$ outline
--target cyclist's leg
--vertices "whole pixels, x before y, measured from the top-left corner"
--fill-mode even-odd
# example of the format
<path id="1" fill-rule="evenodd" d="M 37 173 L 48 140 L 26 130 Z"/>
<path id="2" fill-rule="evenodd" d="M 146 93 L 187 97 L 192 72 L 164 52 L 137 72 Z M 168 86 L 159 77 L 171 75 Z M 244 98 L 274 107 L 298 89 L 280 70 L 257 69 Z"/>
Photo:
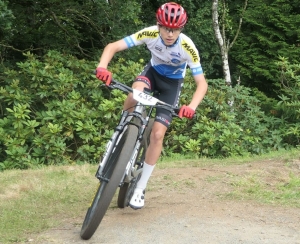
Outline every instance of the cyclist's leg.
<path id="1" fill-rule="evenodd" d="M 146 186 L 151 175 L 155 165 L 161 153 L 163 145 L 163 140 L 166 132 L 172 120 L 172 116 L 169 111 L 162 109 L 157 109 L 156 118 L 152 130 L 150 139 L 150 143 L 146 153 L 146 156 L 143 168 L 143 172 L 140 179 L 137 184 L 135 191 L 130 201 L 130 206 L 135 209 L 143 208 L 144 204 L 144 195 Z M 183 80 L 179 80 L 165 79 L 161 77 L 157 76 L 154 83 L 160 93 L 159 99 L 165 102 L 173 105 L 177 105 L 178 103 Z"/>
<path id="2" fill-rule="evenodd" d="M 157 108 L 156 111 L 155 123 L 154 123 L 150 139 L 150 144 L 146 153 L 145 161 L 150 165 L 155 165 L 159 157 L 162 150 L 163 140 L 166 132 L 171 123 L 172 119 L 172 115 L 170 111 L 161 108 Z M 158 98 L 162 101 L 174 106 L 177 106 L 179 102 L 179 98 L 181 91 L 183 79 L 172 79 L 164 77 L 156 73 L 155 85 L 157 90 L 160 92 Z"/>
<path id="3" fill-rule="evenodd" d="M 145 67 L 143 71 L 137 76 L 132 86 L 132 88 L 142 91 L 144 91 L 144 88 L 152 89 L 151 81 L 152 79 L 151 69 L 151 65 L 149 62 Z M 133 111 L 133 107 L 135 106 L 136 102 L 133 98 L 133 94 L 131 93 L 129 93 L 124 103 L 123 110 L 129 109 L 129 111 Z"/>
<path id="4" fill-rule="evenodd" d="M 132 208 L 137 209 L 141 209 L 144 205 L 144 199 L 145 189 L 147 185 L 149 179 L 154 169 L 156 163 L 160 155 L 162 150 L 163 140 L 167 127 L 158 122 L 154 122 L 150 138 L 150 143 L 148 148 L 146 152 L 146 156 L 145 161 L 143 165 L 143 171 L 141 177 L 137 183 L 137 185 L 129 204 Z"/>
<path id="5" fill-rule="evenodd" d="M 146 153 L 145 161 L 150 165 L 155 165 L 161 153 L 163 145 L 163 141 L 167 128 L 166 126 L 159 122 L 155 121 L 153 125 L 152 131 L 150 137 L 150 143 Z"/>

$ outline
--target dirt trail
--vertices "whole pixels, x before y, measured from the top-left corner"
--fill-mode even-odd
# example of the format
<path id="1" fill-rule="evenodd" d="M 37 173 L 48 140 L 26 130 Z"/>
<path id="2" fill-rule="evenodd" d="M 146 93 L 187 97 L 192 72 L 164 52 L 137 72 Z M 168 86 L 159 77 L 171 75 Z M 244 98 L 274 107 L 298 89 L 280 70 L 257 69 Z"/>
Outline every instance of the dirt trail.
<path id="1" fill-rule="evenodd" d="M 255 173 L 264 174 L 264 178 L 271 186 L 274 182 L 284 180 L 290 171 L 300 174 L 300 162 L 296 162 L 288 168 L 281 162 L 271 162 L 267 161 L 241 165 L 225 166 L 212 166 L 197 168 L 169 169 L 156 169 L 149 183 L 149 188 L 146 194 L 146 204 L 144 208 L 136 211 L 129 208 L 121 209 L 116 208 L 115 201 L 111 206 L 100 226 L 92 238 L 87 241 L 81 240 L 79 236 L 82 221 L 85 213 L 80 213 L 78 218 L 65 221 L 69 223 L 41 234 L 31 241 L 31 243 L 57 243 L 61 244 L 78 243 L 97 244 L 95 243 L 116 244 L 120 243 L 127 244 L 150 244 L 154 243 L 171 244 L 183 243 L 200 244 L 300 244 L 300 208 L 272 206 L 247 200 L 229 200 L 223 197 L 234 190 L 229 177 L 236 175 L 246 176 Z"/>

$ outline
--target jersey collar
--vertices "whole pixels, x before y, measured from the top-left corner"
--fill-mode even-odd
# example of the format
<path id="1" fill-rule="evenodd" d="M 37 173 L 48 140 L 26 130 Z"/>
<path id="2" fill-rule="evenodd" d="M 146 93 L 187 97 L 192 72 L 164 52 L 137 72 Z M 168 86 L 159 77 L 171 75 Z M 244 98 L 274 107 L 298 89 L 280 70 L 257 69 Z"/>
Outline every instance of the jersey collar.
<path id="1" fill-rule="evenodd" d="M 160 35 L 161 42 L 167 47 L 169 47 L 167 48 L 173 47 L 177 45 L 179 41 L 179 35 L 176 41 L 171 45 L 166 45 Z"/>

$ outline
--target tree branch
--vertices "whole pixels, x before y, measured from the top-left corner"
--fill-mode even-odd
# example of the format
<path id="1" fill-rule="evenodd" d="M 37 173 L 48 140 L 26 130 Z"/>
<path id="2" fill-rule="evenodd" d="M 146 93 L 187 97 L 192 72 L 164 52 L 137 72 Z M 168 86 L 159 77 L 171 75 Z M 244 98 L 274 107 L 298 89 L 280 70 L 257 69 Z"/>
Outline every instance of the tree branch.
<path id="1" fill-rule="evenodd" d="M 65 32 L 67 36 L 71 36 L 66 28 L 65 28 L 61 25 L 59 20 L 58 19 L 56 15 L 52 10 L 51 13 L 53 17 L 56 24 Z M 81 54 L 82 54 L 87 57 L 91 57 L 85 53 L 83 48 L 81 48 L 79 43 L 78 39 L 73 36 L 72 38 L 76 43 L 76 45 L 75 46 L 80 50 Z"/>
<path id="2" fill-rule="evenodd" d="M 0 46 L 11 49 L 12 50 L 23 53 L 29 51 L 31 51 L 40 50 L 44 48 L 29 48 L 22 50 L 16 48 L 10 45 L 5 45 L 7 44 L 0 43 Z"/>
<path id="3" fill-rule="evenodd" d="M 244 15 L 245 11 L 247 7 L 248 0 L 245 0 L 244 6 L 242 12 L 239 22 L 239 25 L 235 36 L 229 47 L 229 49 L 232 47 L 236 40 L 239 34 L 241 27 L 242 23 L 242 19 Z"/>

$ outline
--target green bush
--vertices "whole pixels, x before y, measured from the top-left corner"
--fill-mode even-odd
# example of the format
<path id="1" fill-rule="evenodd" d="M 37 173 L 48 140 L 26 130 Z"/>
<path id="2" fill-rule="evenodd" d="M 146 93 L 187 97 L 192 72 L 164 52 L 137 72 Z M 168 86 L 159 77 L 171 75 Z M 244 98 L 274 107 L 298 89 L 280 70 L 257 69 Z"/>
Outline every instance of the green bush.
<path id="1" fill-rule="evenodd" d="M 25 54 L 27 58 L 26 62 L 18 63 L 19 70 L 6 70 L 4 84 L 0 88 L 1 107 L 0 122 L 0 144 L 2 149 L 1 154 L 0 169 L 20 168 L 22 169 L 43 164 L 59 164 L 89 162 L 93 163 L 98 162 L 107 141 L 110 137 L 122 111 L 123 102 L 126 96 L 120 91 L 115 90 L 111 92 L 95 78 L 91 71 L 96 68 L 96 63 L 78 59 L 69 55 L 65 55 L 55 51 L 49 51 L 41 60 L 29 53 Z M 116 78 L 123 80 L 130 84 L 133 78 L 143 68 L 143 62 L 133 63 L 120 59 L 112 68 L 112 72 L 117 73 Z"/>
<path id="2" fill-rule="evenodd" d="M 174 153 L 185 153 L 199 156 L 214 157 L 224 157 L 237 155 L 260 154 L 272 150 L 277 150 L 288 146 L 283 140 L 281 129 L 284 124 L 284 120 L 273 116 L 272 114 L 268 116 L 261 108 L 263 102 L 253 95 L 251 89 L 239 85 L 233 88 L 226 86 L 224 80 L 209 80 L 209 90 L 207 95 L 197 110 L 196 119 L 189 121 L 181 121 L 173 123 L 166 139 L 166 143 L 172 150 L 165 150 L 166 155 Z M 186 103 L 191 96 L 194 90 L 192 83 L 192 78 L 190 77 L 185 84 L 182 96 L 182 102 Z"/>
<path id="3" fill-rule="evenodd" d="M 300 145 L 300 83 L 300 64 L 298 63 L 291 64 L 287 58 L 280 57 L 278 62 L 276 63 L 278 68 L 281 72 L 281 76 L 279 80 L 278 85 L 280 88 L 280 94 L 278 95 L 280 99 L 276 107 L 276 111 L 280 112 L 275 115 L 280 116 L 285 119 L 285 125 L 282 129 L 283 140 L 289 144 L 296 145 Z"/>
<path id="4" fill-rule="evenodd" d="M 107 141 L 110 137 L 118 121 L 126 95 L 117 90 L 111 91 L 95 78 L 92 72 L 97 63 L 84 60 L 79 60 L 73 56 L 63 54 L 56 51 L 50 51 L 40 59 L 29 53 L 25 54 L 27 58 L 26 62 L 18 63 L 18 70 L 9 69 L 5 70 L 5 76 L 1 77 L 0 100 L 0 170 L 15 168 L 24 169 L 41 165 L 81 163 L 87 162 L 92 163 L 98 162 Z M 299 146 L 299 107 L 297 103 L 300 97 L 292 97 L 288 91 L 281 96 L 282 102 L 277 105 L 277 101 L 266 98 L 262 93 L 242 86 L 229 87 L 221 80 L 209 80 L 209 92 L 197 110 L 196 118 L 192 120 L 182 119 L 174 119 L 165 139 L 163 155 L 178 153 L 195 157 L 224 157 L 237 155 L 260 154 L 271 150 Z M 134 62 L 120 59 L 109 67 L 115 78 L 129 85 L 133 82 L 133 78 L 143 69 L 144 61 Z M 181 104 L 188 104 L 195 89 L 195 85 L 191 73 L 188 71 L 181 98 Z M 295 83 L 294 90 L 299 89 L 299 83 Z M 296 109 L 287 109 L 296 104 Z"/>

